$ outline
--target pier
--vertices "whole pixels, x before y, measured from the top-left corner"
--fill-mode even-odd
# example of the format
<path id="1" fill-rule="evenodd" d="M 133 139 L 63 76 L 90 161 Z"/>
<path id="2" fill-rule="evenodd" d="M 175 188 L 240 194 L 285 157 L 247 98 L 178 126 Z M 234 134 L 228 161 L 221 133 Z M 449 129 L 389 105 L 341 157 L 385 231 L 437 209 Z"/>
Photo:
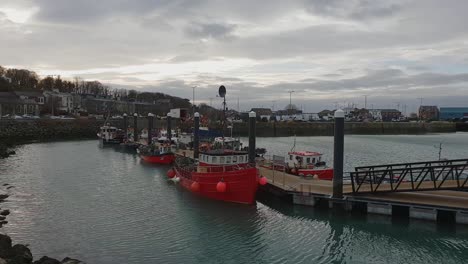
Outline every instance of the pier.
<path id="1" fill-rule="evenodd" d="M 261 187 L 261 191 L 285 198 L 295 204 L 310 206 L 326 205 L 331 208 L 338 206 L 350 211 L 356 210 L 373 214 L 395 215 L 417 219 L 437 221 L 441 219 L 450 219 L 454 222 L 462 224 L 468 224 L 468 177 L 464 172 L 468 163 L 468 160 L 449 160 L 442 162 L 438 161 L 417 163 L 395 164 L 367 167 L 358 167 L 355 172 L 348 173 L 344 178 L 344 183 L 342 187 L 343 198 L 337 199 L 333 197 L 333 182 L 289 174 L 284 171 L 273 170 L 260 165 L 259 173 L 268 179 L 268 184 Z"/>

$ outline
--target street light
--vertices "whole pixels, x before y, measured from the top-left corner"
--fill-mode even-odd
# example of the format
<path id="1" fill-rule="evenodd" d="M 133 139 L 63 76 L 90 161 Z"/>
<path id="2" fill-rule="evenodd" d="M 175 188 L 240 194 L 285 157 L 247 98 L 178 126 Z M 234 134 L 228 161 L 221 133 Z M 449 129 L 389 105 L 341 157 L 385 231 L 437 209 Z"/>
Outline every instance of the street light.
<path id="1" fill-rule="evenodd" d="M 193 92 L 192 108 L 192 112 L 194 115 L 195 109 L 195 88 L 197 88 L 197 86 L 192 86 Z"/>

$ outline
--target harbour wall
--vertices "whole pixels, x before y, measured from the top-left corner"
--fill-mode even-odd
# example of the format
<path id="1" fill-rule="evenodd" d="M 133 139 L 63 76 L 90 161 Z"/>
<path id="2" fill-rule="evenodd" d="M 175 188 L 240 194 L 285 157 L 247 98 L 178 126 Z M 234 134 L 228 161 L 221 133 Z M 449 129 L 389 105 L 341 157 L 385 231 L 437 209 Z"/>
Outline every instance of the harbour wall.
<path id="1" fill-rule="evenodd" d="M 22 142 L 34 140 L 58 140 L 95 138 L 100 126 L 104 124 L 104 120 L 82 119 L 48 119 L 26 120 L 16 120 L 0 119 L 0 141 L 6 142 L 10 141 L 17 142 Z M 138 129 L 147 128 L 148 122 L 146 118 L 138 118 Z M 120 120 L 111 120 L 108 122 L 110 125 L 122 128 L 124 121 L 119 119 Z M 155 120 L 154 125 L 155 128 L 166 127 L 166 120 Z M 133 117 L 127 121 L 129 126 L 133 128 Z"/>
<path id="2" fill-rule="evenodd" d="M 435 133 L 449 133 L 456 132 L 457 128 L 455 123 L 445 122 L 417 123 L 401 122 L 383 122 L 369 123 L 347 122 L 345 125 L 345 134 L 378 135 L 418 134 Z M 270 137 L 291 136 L 295 135 L 300 136 L 333 136 L 334 132 L 334 124 L 330 122 L 302 123 L 294 122 L 273 122 L 269 123 L 265 122 L 259 122 L 256 126 L 256 135 L 262 137 Z M 235 123 L 233 130 L 233 135 L 240 136 L 248 136 L 248 127 L 246 123 Z M 231 132 L 226 130 L 226 134 Z"/>
<path id="3" fill-rule="evenodd" d="M 0 122 L 0 141 L 10 141 L 51 140 L 77 139 L 96 138 L 96 133 L 103 124 L 103 120 L 83 119 L 62 120 L 56 119 L 18 120 L 12 120 L 2 119 Z M 380 123 L 345 123 L 345 134 L 380 135 L 413 134 L 438 133 L 449 133 L 458 131 L 456 123 L 442 122 L 420 123 L 391 123 L 382 122 Z M 258 137 L 291 136 L 332 136 L 334 132 L 334 124 L 327 122 L 305 123 L 290 123 L 284 122 L 270 123 L 258 122 L 256 126 L 256 133 Z M 248 136 L 248 123 L 234 123 L 233 135 L 238 136 Z M 138 129 L 147 128 L 148 122 L 146 118 L 138 118 Z M 162 128 L 166 127 L 166 120 L 154 120 L 154 128 Z M 120 128 L 123 128 L 123 120 L 111 120 L 107 123 Z M 133 118 L 129 118 L 128 125 L 133 128 Z M 176 127 L 177 123 L 175 120 L 172 127 Z M 230 131 L 226 131 L 225 135 L 229 135 Z"/>

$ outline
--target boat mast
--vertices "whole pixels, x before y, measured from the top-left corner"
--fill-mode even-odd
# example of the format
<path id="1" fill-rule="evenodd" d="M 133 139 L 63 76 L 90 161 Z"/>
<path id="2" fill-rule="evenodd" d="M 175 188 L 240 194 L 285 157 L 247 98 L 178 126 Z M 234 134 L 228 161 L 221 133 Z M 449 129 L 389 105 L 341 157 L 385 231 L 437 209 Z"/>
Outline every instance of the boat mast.
<path id="1" fill-rule="evenodd" d="M 222 127 L 222 145 L 224 149 L 224 132 L 225 128 L 226 114 L 226 89 L 224 85 L 221 85 L 219 88 L 219 96 L 223 98 L 223 110 Z"/>

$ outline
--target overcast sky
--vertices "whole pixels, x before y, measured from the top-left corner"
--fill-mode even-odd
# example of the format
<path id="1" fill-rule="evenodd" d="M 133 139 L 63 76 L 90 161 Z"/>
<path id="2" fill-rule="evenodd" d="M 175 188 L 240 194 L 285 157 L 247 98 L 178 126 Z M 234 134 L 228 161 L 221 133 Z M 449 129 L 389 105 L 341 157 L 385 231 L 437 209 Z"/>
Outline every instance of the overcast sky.
<path id="1" fill-rule="evenodd" d="M 289 90 L 294 90 L 291 101 L 309 113 L 353 103 L 360 107 L 364 107 L 364 94 L 369 108 L 397 108 L 407 104 L 407 112 L 414 111 L 422 98 L 425 105 L 452 106 L 468 106 L 468 1 L 460 0 L 379 1 L 369 0 L 267 0 L 263 1 L 241 0 L 232 1 L 208 0 L 0 0 L 0 65 L 11 67 L 24 67 L 35 71 L 41 75 L 61 75 L 64 79 L 76 76 L 120 87 L 132 88 L 143 91 L 157 91 L 192 99 L 192 86 L 196 86 L 196 103 L 212 101 L 213 107 L 222 105 L 216 95 L 219 85 L 224 84 L 228 89 L 227 98 L 231 107 L 236 108 L 239 97 L 241 111 L 256 106 L 283 108 L 289 103 Z"/>

